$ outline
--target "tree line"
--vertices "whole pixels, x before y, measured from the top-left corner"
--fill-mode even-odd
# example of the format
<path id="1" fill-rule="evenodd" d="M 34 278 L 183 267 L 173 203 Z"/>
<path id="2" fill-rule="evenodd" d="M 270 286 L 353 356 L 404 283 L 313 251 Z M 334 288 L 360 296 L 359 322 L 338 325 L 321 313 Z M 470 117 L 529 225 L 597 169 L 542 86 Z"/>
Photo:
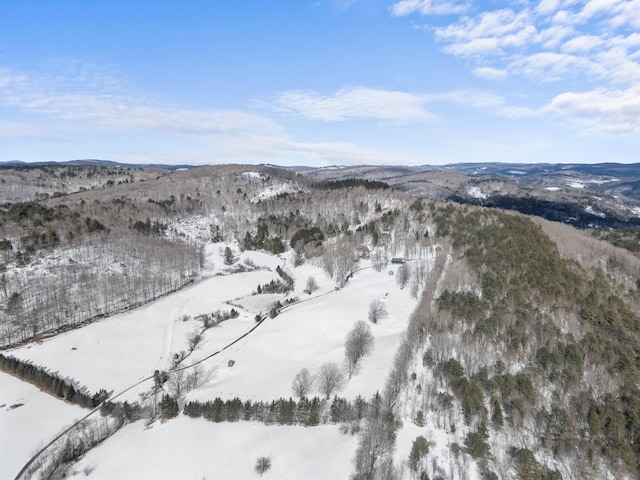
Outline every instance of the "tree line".
<path id="1" fill-rule="evenodd" d="M 192 418 L 203 418 L 210 421 L 219 422 L 257 421 L 265 424 L 314 426 L 322 424 L 337 423 L 357 423 L 366 415 L 370 404 L 360 396 L 351 401 L 336 396 L 332 400 L 316 397 L 311 398 L 303 397 L 297 400 L 281 398 L 270 402 L 266 401 L 243 401 L 238 398 L 224 400 L 218 397 L 207 402 L 191 401 L 184 406 L 183 413 Z M 162 400 L 173 411 L 173 407 L 170 400 Z"/>
<path id="2" fill-rule="evenodd" d="M 93 409 L 99 405 L 108 398 L 109 394 L 103 389 L 93 394 L 89 393 L 86 388 L 78 386 L 75 382 L 48 371 L 43 367 L 37 366 L 29 362 L 10 356 L 5 356 L 0 353 L 0 370 L 15 376 L 20 379 L 29 383 L 54 396 L 85 408 Z"/>

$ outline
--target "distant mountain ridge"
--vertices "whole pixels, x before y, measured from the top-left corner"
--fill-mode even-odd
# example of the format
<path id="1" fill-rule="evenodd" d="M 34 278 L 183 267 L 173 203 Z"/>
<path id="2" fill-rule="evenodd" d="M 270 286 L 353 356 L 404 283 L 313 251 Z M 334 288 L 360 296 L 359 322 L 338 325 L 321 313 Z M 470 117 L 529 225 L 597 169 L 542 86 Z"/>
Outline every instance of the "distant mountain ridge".
<path id="1" fill-rule="evenodd" d="M 159 164 L 155 163 L 151 164 L 123 163 L 109 160 L 91 159 L 80 159 L 60 162 L 51 161 L 33 162 L 27 162 L 16 160 L 0 162 L 0 168 L 31 168 L 47 166 L 91 166 L 110 167 L 133 168 L 137 169 L 144 168 L 152 168 L 172 171 L 196 168 L 198 166 L 185 164 L 179 165 Z"/>
<path id="2" fill-rule="evenodd" d="M 628 164 L 611 163 L 581 164 L 461 163 L 441 166 L 359 166 L 336 168 L 321 168 L 299 172 L 316 180 L 334 181 L 358 178 L 385 182 L 392 188 L 404 191 L 412 195 L 437 200 L 457 202 L 518 211 L 581 227 L 598 228 L 616 228 L 635 227 L 640 225 L 640 163 Z"/>
<path id="3" fill-rule="evenodd" d="M 392 188 L 418 197 L 518 211 L 585 228 L 624 228 L 640 226 L 640 163 L 626 164 L 608 162 L 592 164 L 569 163 L 565 164 L 538 163 L 534 164 L 502 163 L 493 162 L 477 163 L 468 162 L 438 166 L 434 165 L 407 166 L 403 165 L 359 165 L 353 166 L 335 165 L 318 167 L 300 166 L 279 166 L 266 163 L 253 166 L 274 173 L 278 171 L 307 178 L 313 182 L 342 182 L 354 179 L 385 183 Z M 110 168 L 155 169 L 171 172 L 210 167 L 205 165 L 181 165 L 125 163 L 96 159 L 81 159 L 62 162 L 26 162 L 18 161 L 0 162 L 0 168 L 35 168 L 49 166 L 86 166 Z"/>

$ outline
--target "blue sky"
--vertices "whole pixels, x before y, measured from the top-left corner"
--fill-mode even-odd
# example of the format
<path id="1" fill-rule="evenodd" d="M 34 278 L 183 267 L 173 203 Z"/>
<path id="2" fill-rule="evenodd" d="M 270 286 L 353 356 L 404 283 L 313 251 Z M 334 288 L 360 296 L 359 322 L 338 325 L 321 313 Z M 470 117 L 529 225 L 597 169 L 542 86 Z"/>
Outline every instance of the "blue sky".
<path id="1" fill-rule="evenodd" d="M 38 161 L 95 158 L 131 162 L 210 164 L 223 163 L 272 163 L 284 165 L 380 164 L 442 164 L 460 162 L 640 162 L 640 0 L 543 0 L 539 1 L 391 0 L 164 1 L 4 0 L 0 3 L 0 160 Z"/>

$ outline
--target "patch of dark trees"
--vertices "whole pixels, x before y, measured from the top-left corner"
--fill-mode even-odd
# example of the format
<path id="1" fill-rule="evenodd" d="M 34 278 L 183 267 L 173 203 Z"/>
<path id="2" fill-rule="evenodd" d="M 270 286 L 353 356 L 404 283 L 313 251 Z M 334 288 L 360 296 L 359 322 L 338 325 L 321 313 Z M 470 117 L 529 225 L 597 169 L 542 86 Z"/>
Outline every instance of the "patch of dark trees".
<path id="1" fill-rule="evenodd" d="M 285 272 L 280 266 L 276 266 L 276 272 L 282 279 L 286 284 L 288 286 L 289 290 L 293 290 L 294 285 L 294 281 L 292 277 Z"/>
<path id="2" fill-rule="evenodd" d="M 355 400 L 351 401 L 338 397 L 328 400 L 317 397 L 309 398 L 303 397 L 298 400 L 280 398 L 271 402 L 243 400 L 238 398 L 223 400 L 219 398 L 205 402 L 192 401 L 187 403 L 184 408 L 183 413 L 192 418 L 204 418 L 210 421 L 219 422 L 257 421 L 265 424 L 314 426 L 318 424 L 359 422 L 367 413 L 369 405 L 362 397 L 358 396 Z M 174 409 L 172 401 L 163 398 L 163 402 L 173 413 Z"/>
<path id="3" fill-rule="evenodd" d="M 160 236 L 164 234 L 167 229 L 167 225 L 163 223 L 157 221 L 151 222 L 148 217 L 145 222 L 137 221 L 134 223 L 132 228 L 137 231 L 137 232 L 146 236 Z"/>
<path id="4" fill-rule="evenodd" d="M 451 195 L 448 200 L 462 204 L 469 204 L 508 210 L 514 210 L 527 215 L 535 215 L 553 221 L 565 223 L 582 228 L 627 228 L 640 226 L 640 218 L 633 218 L 625 219 L 617 217 L 608 212 L 604 218 L 587 212 L 582 205 L 565 202 L 557 202 L 543 199 L 508 196 L 492 196 L 486 199 L 469 198 L 458 195 Z"/>
<path id="5" fill-rule="evenodd" d="M 289 286 L 285 284 L 279 280 L 271 280 L 270 282 L 262 285 L 258 285 L 256 292 L 258 294 L 287 294 L 290 290 Z"/>
<path id="6" fill-rule="evenodd" d="M 347 189 L 345 188 L 363 187 L 368 190 L 389 189 L 390 187 L 387 183 L 379 181 L 372 180 L 351 178 L 351 179 L 338 180 L 317 182 L 312 184 L 312 188 L 328 190 Z"/>
<path id="7" fill-rule="evenodd" d="M 279 236 L 270 236 L 269 228 L 265 219 L 259 217 L 257 224 L 257 231 L 255 236 L 252 236 L 250 232 L 246 232 L 242 245 L 245 250 L 258 250 L 263 249 L 277 255 L 284 252 L 286 249 L 284 244 Z"/>
<path id="8" fill-rule="evenodd" d="M 29 383 L 54 396 L 85 408 L 93 409 L 102 403 L 110 395 L 103 389 L 92 395 L 84 388 L 79 387 L 73 382 L 54 373 L 49 372 L 44 368 L 14 357 L 0 354 L 0 370 L 15 376 L 20 379 Z"/>
<path id="9" fill-rule="evenodd" d="M 315 226 L 310 228 L 302 228 L 297 231 L 291 238 L 290 243 L 292 247 L 300 249 L 309 243 L 314 247 L 321 245 L 323 240 L 325 239 L 325 235 L 319 227 Z"/>

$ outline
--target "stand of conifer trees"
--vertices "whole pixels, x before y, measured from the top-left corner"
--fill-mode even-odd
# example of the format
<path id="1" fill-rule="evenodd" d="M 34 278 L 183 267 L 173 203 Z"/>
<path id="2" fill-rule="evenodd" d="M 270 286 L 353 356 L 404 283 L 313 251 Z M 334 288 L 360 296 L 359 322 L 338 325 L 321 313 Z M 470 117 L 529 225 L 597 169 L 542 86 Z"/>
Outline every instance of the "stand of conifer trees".
<path id="1" fill-rule="evenodd" d="M 56 374 L 49 372 L 45 368 L 31 364 L 32 363 L 9 356 L 5 356 L 0 353 L 0 370 L 13 375 L 24 381 L 28 382 L 44 391 L 57 397 L 85 408 L 91 409 L 96 407 L 110 395 L 103 389 L 92 395 L 84 388 L 80 388 L 68 379 L 63 378 Z"/>
<path id="2" fill-rule="evenodd" d="M 357 422 L 365 416 L 369 404 L 360 396 L 351 401 L 336 397 L 331 401 L 314 397 L 310 399 L 305 397 L 298 400 L 280 398 L 270 402 L 243 400 L 237 398 L 226 400 L 217 398 L 212 401 L 202 402 L 192 401 L 187 403 L 184 408 L 183 413 L 191 418 L 203 418 L 215 422 L 259 421 L 266 424 L 297 425 L 311 426 L 330 423 L 342 423 Z"/>

